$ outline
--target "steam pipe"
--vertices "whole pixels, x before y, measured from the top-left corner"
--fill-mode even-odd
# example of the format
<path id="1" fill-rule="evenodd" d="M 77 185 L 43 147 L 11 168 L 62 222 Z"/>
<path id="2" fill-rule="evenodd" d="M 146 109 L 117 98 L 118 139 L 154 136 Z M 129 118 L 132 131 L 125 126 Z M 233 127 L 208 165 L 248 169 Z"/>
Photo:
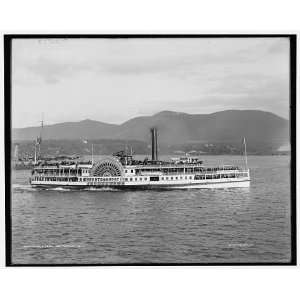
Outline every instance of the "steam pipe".
<path id="1" fill-rule="evenodd" d="M 157 128 L 151 128 L 151 133 L 152 149 L 152 161 L 157 161 L 158 159 L 158 150 L 157 133 Z"/>

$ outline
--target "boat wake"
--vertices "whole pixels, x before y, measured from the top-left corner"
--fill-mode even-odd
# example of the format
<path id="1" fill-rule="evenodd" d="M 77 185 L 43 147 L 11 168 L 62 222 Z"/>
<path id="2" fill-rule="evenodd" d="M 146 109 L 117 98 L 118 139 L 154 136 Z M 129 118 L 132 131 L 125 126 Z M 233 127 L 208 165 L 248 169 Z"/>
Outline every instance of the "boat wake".
<path id="1" fill-rule="evenodd" d="M 53 191 L 68 192 L 73 191 L 72 189 L 64 187 L 51 187 L 49 188 L 45 188 L 43 189 L 49 191 Z"/>
<path id="2" fill-rule="evenodd" d="M 104 187 L 98 188 L 92 187 L 88 187 L 80 189 L 77 189 L 65 187 L 32 187 L 31 185 L 25 184 L 14 184 L 13 183 L 12 188 L 14 192 L 28 192 L 47 191 L 66 192 L 83 192 L 81 191 L 90 192 L 115 192 L 119 191 L 118 189 L 109 187 Z"/>
<path id="3" fill-rule="evenodd" d="M 12 190 L 18 192 L 32 191 L 33 192 L 37 190 L 31 186 L 27 184 L 12 184 Z"/>
<path id="4" fill-rule="evenodd" d="M 89 188 L 84 188 L 83 191 L 100 192 L 98 191 L 105 192 L 116 192 L 121 191 L 115 188 L 109 187 L 93 188 L 95 187 L 87 187 Z"/>
<path id="5" fill-rule="evenodd" d="M 72 189 L 60 187 L 47 188 L 43 187 L 32 187 L 31 185 L 25 184 L 13 184 L 12 187 L 13 191 L 16 192 L 30 192 L 47 191 L 61 191 L 65 192 L 66 191 L 73 191 Z"/>

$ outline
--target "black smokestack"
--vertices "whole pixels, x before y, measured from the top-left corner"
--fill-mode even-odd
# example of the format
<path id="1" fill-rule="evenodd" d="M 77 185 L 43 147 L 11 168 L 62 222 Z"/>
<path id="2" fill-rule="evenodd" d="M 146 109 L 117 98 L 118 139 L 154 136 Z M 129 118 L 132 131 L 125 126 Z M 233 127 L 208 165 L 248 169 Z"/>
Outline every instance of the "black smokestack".
<path id="1" fill-rule="evenodd" d="M 157 133 L 157 128 L 151 128 L 152 151 L 152 161 L 157 161 L 158 159 L 158 150 Z"/>

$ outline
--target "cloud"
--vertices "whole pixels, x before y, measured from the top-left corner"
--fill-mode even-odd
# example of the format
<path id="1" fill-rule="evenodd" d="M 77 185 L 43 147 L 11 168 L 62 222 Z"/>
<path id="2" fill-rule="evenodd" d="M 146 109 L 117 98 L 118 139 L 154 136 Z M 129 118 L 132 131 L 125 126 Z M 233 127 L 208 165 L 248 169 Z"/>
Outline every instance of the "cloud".
<path id="1" fill-rule="evenodd" d="M 74 77 L 77 73 L 88 70 L 88 68 L 85 64 L 73 62 L 74 63 L 68 62 L 58 61 L 44 57 L 40 57 L 36 60 L 31 63 L 25 63 L 25 67 L 27 70 L 43 80 L 45 83 L 54 84 L 59 82 L 63 79 Z"/>
<path id="2" fill-rule="evenodd" d="M 288 112 L 289 84 L 289 59 L 288 42 L 284 39 L 150 39 L 106 40 L 73 39 L 55 42 L 47 41 L 38 42 L 34 40 L 16 40 L 13 44 L 12 66 L 14 106 L 19 124 L 29 123 L 44 110 L 52 120 L 84 119 L 88 117 L 108 122 L 118 123 L 136 116 L 141 112 L 155 113 L 164 110 L 184 111 L 188 113 L 207 113 L 227 109 L 262 109 L 286 116 Z M 57 104 L 58 107 L 70 106 L 67 116 L 65 110 L 55 110 L 51 107 Z M 24 116 L 28 106 L 33 108 Z"/>
<path id="3" fill-rule="evenodd" d="M 76 47 L 72 47 L 67 43 L 65 49 L 62 43 L 52 44 L 47 48 L 39 51 L 40 44 L 35 46 L 36 55 L 24 55 L 19 58 L 19 67 L 23 67 L 26 71 L 35 75 L 37 80 L 41 79 L 46 83 L 53 84 L 69 78 L 77 76 L 84 72 L 90 72 L 95 74 L 120 75 L 142 75 L 161 74 L 169 76 L 178 76 L 184 78 L 200 73 L 203 68 L 210 66 L 236 64 L 244 65 L 252 63 L 260 59 L 268 52 L 271 53 L 276 49 L 284 50 L 283 43 L 276 42 L 268 48 L 264 43 L 255 43 L 245 48 L 236 47 L 234 42 L 232 48 L 222 51 L 222 48 L 218 49 L 219 45 L 210 45 L 212 51 L 205 51 L 199 48 L 199 53 L 192 49 L 194 51 L 188 51 L 183 46 L 179 47 L 178 52 L 173 50 L 172 43 L 166 48 L 162 48 L 161 54 L 156 50 L 152 56 L 147 48 L 134 50 L 128 45 L 121 43 L 119 47 L 124 49 L 124 54 L 120 51 L 109 53 L 102 53 L 104 50 L 99 51 L 99 55 L 95 52 L 91 52 L 92 45 L 86 45 L 86 49 L 76 49 Z M 182 47 L 185 51 L 180 51 Z"/>

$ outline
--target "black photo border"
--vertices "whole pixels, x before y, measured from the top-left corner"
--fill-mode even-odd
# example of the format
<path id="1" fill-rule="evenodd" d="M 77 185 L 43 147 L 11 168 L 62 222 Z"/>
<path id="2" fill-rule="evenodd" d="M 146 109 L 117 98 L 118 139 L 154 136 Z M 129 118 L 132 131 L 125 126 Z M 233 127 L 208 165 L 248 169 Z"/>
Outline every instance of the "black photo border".
<path id="1" fill-rule="evenodd" d="M 297 243 L 296 220 L 296 58 L 297 34 L 4 34 L 4 117 L 5 161 L 5 246 L 6 250 L 5 257 L 6 266 L 11 266 L 26 267 L 37 266 L 41 267 L 46 266 L 264 266 L 297 265 Z M 98 38 L 121 39 L 138 38 L 143 39 L 154 38 L 158 39 L 163 38 L 179 38 L 183 39 L 188 38 L 289 38 L 290 42 L 290 130 L 291 152 L 291 163 L 290 167 L 291 181 L 291 220 L 291 260 L 288 262 L 257 262 L 209 263 L 132 263 L 125 264 L 123 263 L 109 264 L 45 264 L 12 264 L 12 229 L 11 206 L 11 133 L 12 129 L 11 122 L 11 71 L 12 49 L 12 40 L 17 39 L 70 39 L 72 38 L 81 38 L 100 39 Z"/>

